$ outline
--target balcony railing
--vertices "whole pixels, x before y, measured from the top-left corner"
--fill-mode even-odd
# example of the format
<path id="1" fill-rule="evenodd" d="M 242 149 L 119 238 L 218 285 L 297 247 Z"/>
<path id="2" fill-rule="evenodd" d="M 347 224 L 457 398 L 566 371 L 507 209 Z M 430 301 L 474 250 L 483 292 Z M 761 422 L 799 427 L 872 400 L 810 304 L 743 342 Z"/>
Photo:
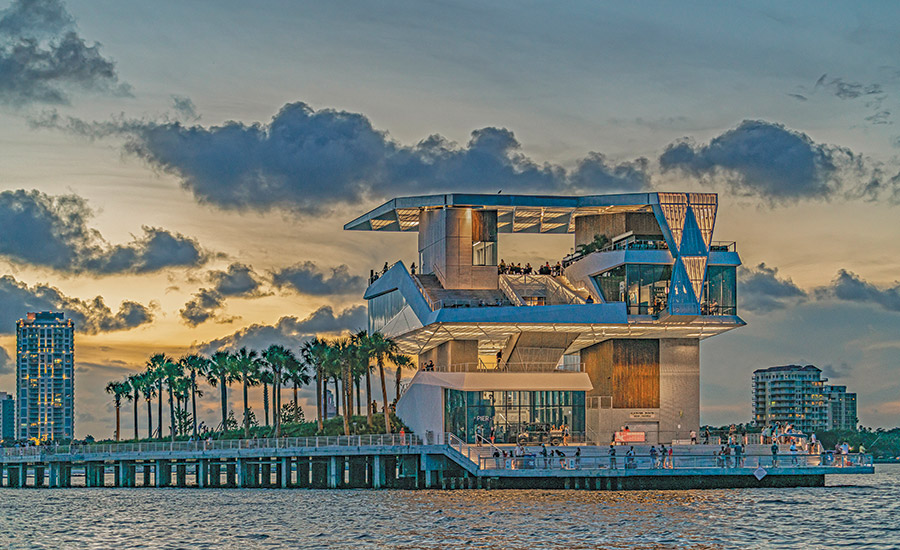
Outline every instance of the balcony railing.
<path id="1" fill-rule="evenodd" d="M 449 365 L 436 365 L 432 368 L 422 367 L 422 370 L 428 371 L 431 370 L 438 372 L 476 372 L 499 373 L 529 373 L 552 372 L 582 372 L 582 365 L 579 363 L 560 364 L 556 363 L 521 363 L 517 362 L 505 363 L 485 363 L 480 361 L 476 363 L 460 363 Z"/>

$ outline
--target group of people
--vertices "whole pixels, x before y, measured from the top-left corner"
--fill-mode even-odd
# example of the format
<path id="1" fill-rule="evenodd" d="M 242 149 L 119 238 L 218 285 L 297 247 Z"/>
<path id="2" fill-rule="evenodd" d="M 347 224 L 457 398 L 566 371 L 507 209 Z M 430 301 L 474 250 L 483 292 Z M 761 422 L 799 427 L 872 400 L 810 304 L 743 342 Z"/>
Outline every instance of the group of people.
<path id="1" fill-rule="evenodd" d="M 545 444 L 541 444 L 541 449 L 538 455 L 528 450 L 524 445 L 518 444 L 513 451 L 507 452 L 506 450 L 495 447 L 492 456 L 497 464 L 497 467 L 502 468 L 506 467 L 506 458 L 514 458 L 509 464 L 510 469 L 538 468 L 552 468 L 556 465 L 555 460 L 559 460 L 558 464 L 561 469 L 566 468 L 566 458 L 570 457 L 562 450 L 558 448 L 549 447 Z M 572 456 L 575 460 L 575 468 L 580 468 L 581 447 L 577 448 Z"/>
<path id="2" fill-rule="evenodd" d="M 563 267 L 560 261 L 553 265 L 547 262 L 536 269 L 532 267 L 531 263 L 526 263 L 524 267 L 519 263 L 512 263 L 507 264 L 502 258 L 497 269 L 499 274 L 527 275 L 534 274 L 558 276 L 562 274 Z"/>
<path id="3" fill-rule="evenodd" d="M 722 445 L 720 449 L 714 452 L 717 467 L 726 468 L 734 467 L 739 468 L 744 466 L 745 454 L 745 448 L 742 442 L 736 442 Z"/>

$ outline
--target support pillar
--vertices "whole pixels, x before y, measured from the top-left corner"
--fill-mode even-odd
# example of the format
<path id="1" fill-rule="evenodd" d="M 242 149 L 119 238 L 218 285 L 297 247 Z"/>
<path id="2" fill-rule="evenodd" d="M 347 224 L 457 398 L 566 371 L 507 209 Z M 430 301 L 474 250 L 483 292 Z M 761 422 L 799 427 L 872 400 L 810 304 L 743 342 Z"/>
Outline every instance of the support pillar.
<path id="1" fill-rule="evenodd" d="M 334 489 L 338 487 L 338 457 L 334 456 L 331 456 L 328 463 L 328 488 Z M 343 466 L 343 457 L 341 457 L 341 466 Z M 341 468 L 341 474 L 343 474 L 343 468 Z"/>
<path id="2" fill-rule="evenodd" d="M 209 486 L 209 482 L 208 473 L 209 467 L 208 460 L 200 459 L 196 464 L 195 476 L 197 481 L 197 486 L 200 488 L 205 488 Z"/>
<path id="3" fill-rule="evenodd" d="M 310 487 L 310 459 L 307 457 L 300 457 L 296 459 L 296 480 L 295 487 L 307 488 Z"/>
<path id="4" fill-rule="evenodd" d="M 186 463 L 181 462 L 176 465 L 176 481 L 175 486 L 181 488 L 185 488 L 187 485 L 187 467 Z"/>
<path id="5" fill-rule="evenodd" d="M 372 488 L 379 489 L 383 487 L 385 483 L 385 475 L 383 462 L 381 455 L 374 455 L 372 458 Z"/>
<path id="6" fill-rule="evenodd" d="M 42 464 L 34 464 L 34 487 L 38 488 L 42 488 L 44 486 L 45 478 L 45 466 Z"/>
<path id="7" fill-rule="evenodd" d="M 235 467 L 237 479 L 236 481 L 237 487 L 243 488 L 247 486 L 245 482 L 247 471 L 247 465 L 243 459 L 237 459 L 236 462 L 236 467 Z"/>
<path id="8" fill-rule="evenodd" d="M 166 460 L 156 460 L 156 487 L 169 487 L 171 484 L 171 463 Z"/>
<path id="9" fill-rule="evenodd" d="M 291 476 L 292 462 L 290 458 L 286 457 L 280 460 L 278 467 L 279 488 L 289 488 L 291 485 Z"/>
<path id="10" fill-rule="evenodd" d="M 56 488 L 60 487 L 60 463 L 56 463 L 50 462 L 48 468 L 49 466 L 49 488 Z"/>

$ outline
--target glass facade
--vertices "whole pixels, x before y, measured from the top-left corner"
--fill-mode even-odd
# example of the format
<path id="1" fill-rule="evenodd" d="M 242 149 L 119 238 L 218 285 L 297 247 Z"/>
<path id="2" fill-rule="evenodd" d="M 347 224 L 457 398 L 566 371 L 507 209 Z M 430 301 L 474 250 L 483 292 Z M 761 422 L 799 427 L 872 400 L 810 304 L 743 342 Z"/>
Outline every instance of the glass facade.
<path id="1" fill-rule="evenodd" d="M 493 211 L 476 210 L 472 212 L 473 266 L 494 266 L 498 265 L 497 257 L 498 251 L 497 212 Z"/>
<path id="2" fill-rule="evenodd" d="M 561 441 L 563 425 L 568 427 L 571 434 L 584 433 L 585 411 L 585 393 L 580 391 L 463 391 L 445 389 L 444 429 L 470 443 L 474 443 L 476 432 L 488 438 L 493 430 L 496 443 L 515 443 L 520 441 L 535 444 Z"/>
<path id="3" fill-rule="evenodd" d="M 669 284 L 671 278 L 672 266 L 665 264 L 626 264 L 609 270 L 594 277 L 606 302 L 626 302 L 628 314 L 656 315 L 666 308 L 668 296 Z"/>
<path id="4" fill-rule="evenodd" d="M 400 312 L 407 302 L 399 291 L 395 290 L 380 295 L 368 300 L 368 315 L 369 325 L 368 329 L 370 334 L 380 330 L 395 316 Z"/>
<path id="5" fill-rule="evenodd" d="M 708 265 L 707 270 L 706 281 L 704 286 L 703 297 L 701 304 L 701 312 L 705 315 L 736 315 L 736 266 L 724 266 Z"/>

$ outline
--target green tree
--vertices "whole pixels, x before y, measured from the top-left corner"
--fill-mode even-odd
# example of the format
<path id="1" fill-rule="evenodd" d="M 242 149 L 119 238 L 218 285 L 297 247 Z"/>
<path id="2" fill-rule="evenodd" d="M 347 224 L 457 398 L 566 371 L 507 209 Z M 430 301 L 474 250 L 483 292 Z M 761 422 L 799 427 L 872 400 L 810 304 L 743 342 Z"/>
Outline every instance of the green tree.
<path id="1" fill-rule="evenodd" d="M 250 427 L 251 423 L 248 399 L 248 389 L 251 385 L 255 385 L 258 380 L 258 356 L 256 350 L 249 350 L 245 347 L 243 347 L 233 354 L 234 361 L 233 365 L 239 373 L 241 379 L 243 390 L 243 399 L 244 417 L 243 422 L 245 439 L 250 437 Z"/>
<path id="2" fill-rule="evenodd" d="M 371 348 L 371 355 L 375 360 L 379 370 L 383 402 L 383 411 L 385 423 L 385 433 L 391 434 L 390 414 L 387 397 L 384 364 L 388 362 L 398 365 L 403 364 L 411 364 L 411 359 L 407 356 L 402 354 L 398 345 L 395 341 L 379 332 L 375 332 L 370 336 Z"/>
<path id="3" fill-rule="evenodd" d="M 133 402 L 133 419 L 134 437 L 135 441 L 139 441 L 139 431 L 138 410 L 141 388 L 141 374 L 136 373 L 129 376 L 126 380 L 131 393 L 128 399 Z"/>
<path id="4" fill-rule="evenodd" d="M 118 443 L 120 439 L 120 413 L 121 401 L 124 396 L 130 395 L 130 388 L 126 382 L 114 381 L 110 381 L 105 388 L 106 393 L 113 395 L 115 410 L 116 423 L 115 432 L 115 439 Z"/>
<path id="5" fill-rule="evenodd" d="M 301 352 L 302 362 L 311 369 L 316 383 L 317 411 L 317 427 L 319 432 L 323 431 L 324 427 L 324 422 L 327 418 L 327 412 L 325 409 L 323 401 L 324 397 L 323 385 L 327 375 L 325 368 L 325 362 L 328 346 L 327 342 L 319 338 L 315 338 L 305 342 L 301 348 Z"/>
<path id="6" fill-rule="evenodd" d="M 222 432 L 227 431 L 228 409 L 227 399 L 228 387 L 232 382 L 236 381 L 234 374 L 235 370 L 233 367 L 233 357 L 226 351 L 219 350 L 213 353 L 209 360 L 208 366 L 204 371 L 203 375 L 209 384 L 213 387 L 219 387 L 221 400 Z"/>
<path id="7" fill-rule="evenodd" d="M 180 358 L 179 363 L 183 369 L 187 370 L 190 374 L 190 393 L 192 410 L 191 414 L 192 422 L 192 434 L 195 439 L 198 437 L 197 424 L 197 410 L 196 401 L 202 394 L 197 387 L 197 377 L 205 377 L 208 369 L 210 368 L 210 360 L 206 357 L 200 354 L 190 354 Z"/>
<path id="8" fill-rule="evenodd" d="M 300 370 L 301 366 L 293 352 L 281 345 L 273 344 L 268 347 L 263 353 L 263 357 L 270 371 L 273 375 L 273 412 L 275 410 L 273 422 L 275 426 L 275 437 L 281 437 L 281 420 L 282 416 L 280 411 L 282 410 L 281 393 L 282 382 L 286 376 L 289 380 L 294 373 Z M 296 393 L 297 383 L 295 379 L 295 403 L 294 405 L 297 409 L 296 398 Z"/>

